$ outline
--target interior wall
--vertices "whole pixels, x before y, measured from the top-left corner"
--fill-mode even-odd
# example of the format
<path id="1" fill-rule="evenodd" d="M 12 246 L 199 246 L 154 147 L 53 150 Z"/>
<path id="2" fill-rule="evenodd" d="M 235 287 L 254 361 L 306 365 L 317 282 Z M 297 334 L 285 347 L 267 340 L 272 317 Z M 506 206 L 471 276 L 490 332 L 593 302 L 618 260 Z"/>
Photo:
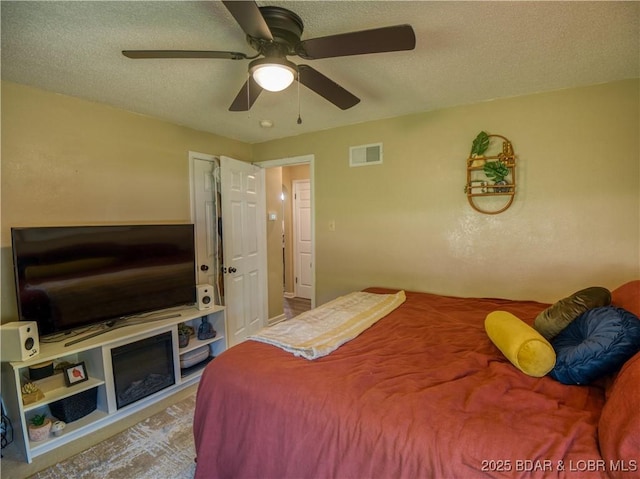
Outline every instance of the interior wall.
<path id="1" fill-rule="evenodd" d="M 283 219 L 282 212 L 282 202 L 280 197 L 282 190 L 283 167 L 274 167 L 265 170 L 267 223 L 267 230 L 266 234 L 267 246 L 268 292 L 268 319 L 275 318 L 283 314 L 284 309 L 283 302 L 283 274 L 282 223 Z M 271 219 L 271 215 L 275 215 L 275 219 Z"/>
<path id="2" fill-rule="evenodd" d="M 582 288 L 597 285 L 613 288 L 640 275 L 640 156 L 638 136 L 640 129 L 640 80 L 632 80 L 493 101 L 338 128 L 253 145 L 253 162 L 314 153 L 315 157 L 316 265 L 316 296 L 318 305 L 347 292 L 375 285 L 463 296 L 496 296 L 552 302 Z M 517 156 L 517 193 L 513 205 L 503 214 L 487 215 L 476 212 L 469 206 L 464 190 L 466 178 L 465 164 L 474 138 L 481 130 L 510 138 Z M 383 142 L 383 164 L 349 168 L 349 146 Z"/>
<path id="3" fill-rule="evenodd" d="M 1 199 L 0 261 L 1 323 L 17 320 L 15 289 L 12 269 L 10 228 L 14 226 L 33 226 L 119 223 L 190 222 L 189 170 L 188 151 L 224 155 L 243 160 L 251 160 L 251 146 L 241 142 L 179 126 L 141 115 L 87 101 L 8 82 L 2 82 L 1 176 L 2 180 Z"/>
<path id="4" fill-rule="evenodd" d="M 637 135 L 640 130 L 640 80 L 627 81 L 494 101 L 366 123 L 252 145 L 185 128 L 106 106 L 2 81 L 2 168 L 0 252 L 1 321 L 16 320 L 10 241 L 10 226 L 189 221 L 188 151 L 225 155 L 243 160 L 261 161 L 315 154 L 316 302 L 320 304 L 347 292 L 376 285 L 467 296 L 498 296 L 552 301 L 583 287 L 597 284 L 611 288 L 640 275 L 640 155 Z M 518 191 L 513 206 L 501 215 L 489 216 L 472 211 L 464 195 L 465 163 L 472 141 L 480 130 L 504 135 L 512 141 L 518 160 Z M 348 168 L 349 146 L 383 142 L 384 161 L 382 165 Z"/>

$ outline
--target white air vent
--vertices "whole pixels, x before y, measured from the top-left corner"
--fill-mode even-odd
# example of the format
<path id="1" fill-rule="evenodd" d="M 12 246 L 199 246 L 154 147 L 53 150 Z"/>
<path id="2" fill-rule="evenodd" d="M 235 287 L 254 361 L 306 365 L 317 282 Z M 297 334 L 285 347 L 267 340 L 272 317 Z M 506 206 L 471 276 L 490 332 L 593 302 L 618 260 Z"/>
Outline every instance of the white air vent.
<path id="1" fill-rule="evenodd" d="M 350 167 L 373 165 L 382 163 L 382 143 L 377 143 L 375 144 L 363 145 L 350 147 Z"/>

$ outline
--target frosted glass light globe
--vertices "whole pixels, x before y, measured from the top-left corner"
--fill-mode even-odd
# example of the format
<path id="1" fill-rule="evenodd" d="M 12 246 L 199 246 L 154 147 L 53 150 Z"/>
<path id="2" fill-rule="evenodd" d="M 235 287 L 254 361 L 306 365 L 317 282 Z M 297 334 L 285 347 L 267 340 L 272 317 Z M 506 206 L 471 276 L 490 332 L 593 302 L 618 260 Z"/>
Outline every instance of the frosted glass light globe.
<path id="1" fill-rule="evenodd" d="M 275 92 L 285 90 L 294 80 L 296 71 L 295 65 L 286 60 L 270 59 L 263 59 L 254 61 L 250 65 L 250 72 L 258 85 L 266 90 Z"/>

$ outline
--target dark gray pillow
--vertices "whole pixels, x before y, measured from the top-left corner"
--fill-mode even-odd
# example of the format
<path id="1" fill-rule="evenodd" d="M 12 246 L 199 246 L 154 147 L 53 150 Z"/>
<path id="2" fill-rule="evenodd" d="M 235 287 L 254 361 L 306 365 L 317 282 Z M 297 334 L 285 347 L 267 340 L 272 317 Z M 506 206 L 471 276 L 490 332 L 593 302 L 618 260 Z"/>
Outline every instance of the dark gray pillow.
<path id="1" fill-rule="evenodd" d="M 579 291 L 557 302 L 539 314 L 534 321 L 534 327 L 545 339 L 550 340 L 557 335 L 571 323 L 575 319 L 583 313 L 591 309 L 610 305 L 611 301 L 611 294 L 608 289 L 601 287 L 591 287 Z"/>

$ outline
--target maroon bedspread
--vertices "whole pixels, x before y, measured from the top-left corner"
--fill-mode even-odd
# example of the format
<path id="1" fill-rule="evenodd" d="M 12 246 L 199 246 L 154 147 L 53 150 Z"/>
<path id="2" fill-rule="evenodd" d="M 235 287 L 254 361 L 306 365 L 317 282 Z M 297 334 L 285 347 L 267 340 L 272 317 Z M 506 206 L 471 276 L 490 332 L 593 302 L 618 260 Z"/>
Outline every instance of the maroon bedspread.
<path id="1" fill-rule="evenodd" d="M 604 401 L 603 389 L 596 386 L 565 386 L 549 378 L 530 378 L 510 364 L 488 338 L 484 330 L 484 317 L 493 310 L 506 310 L 530 323 L 547 304 L 490 299 L 465 299 L 407 292 L 407 300 L 401 307 L 328 356 L 311 362 L 266 344 L 247 341 L 224 352 L 206 368 L 199 386 L 194 422 L 197 461 L 196 478 L 508 478 L 583 478 L 608 477 L 595 461 L 601 460 L 597 440 L 597 424 Z"/>

